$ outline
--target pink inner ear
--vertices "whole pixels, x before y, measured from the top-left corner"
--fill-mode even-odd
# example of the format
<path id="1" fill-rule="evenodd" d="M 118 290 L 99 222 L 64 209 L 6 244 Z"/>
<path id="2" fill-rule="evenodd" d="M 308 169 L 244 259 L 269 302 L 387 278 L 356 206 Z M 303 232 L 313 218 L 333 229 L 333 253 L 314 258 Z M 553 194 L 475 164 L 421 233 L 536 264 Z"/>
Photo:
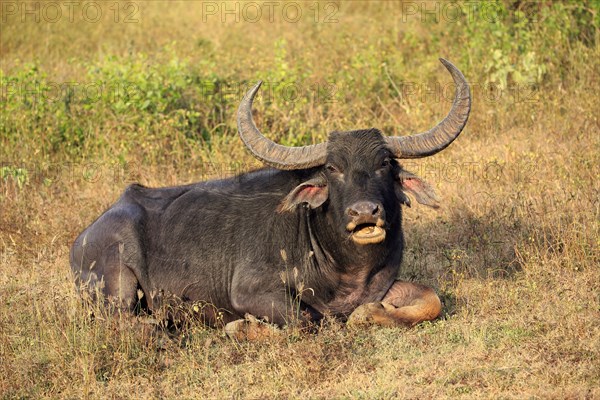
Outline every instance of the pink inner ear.
<path id="1" fill-rule="evenodd" d="M 419 191 L 422 186 L 422 182 L 421 182 L 417 179 L 413 179 L 409 178 L 402 181 L 402 185 L 408 189 L 415 191 Z"/>
<path id="2" fill-rule="evenodd" d="M 327 200 L 328 194 L 328 189 L 326 185 L 312 184 L 317 180 L 312 180 L 299 185 L 286 196 L 278 208 L 279 212 L 291 211 L 298 205 L 302 203 L 308 203 L 312 209 L 320 206 Z"/>
<path id="3" fill-rule="evenodd" d="M 315 186 L 307 186 L 301 191 L 305 194 L 311 196 L 316 194 L 320 189 L 319 187 Z"/>
<path id="4" fill-rule="evenodd" d="M 317 207 L 321 205 L 327 198 L 328 194 L 327 187 L 323 186 L 305 185 L 297 195 L 296 198 L 296 202 L 305 202 L 311 205 L 311 207 Z"/>
<path id="5" fill-rule="evenodd" d="M 402 180 L 402 189 L 406 192 L 411 193 L 419 203 L 435 208 L 439 207 L 438 202 L 439 200 L 432 187 L 425 182 L 418 178 L 407 177 Z"/>
<path id="6" fill-rule="evenodd" d="M 323 188 L 318 186 L 306 185 L 307 186 L 303 186 L 296 196 L 298 201 L 304 202 L 308 202 L 310 203 L 313 199 L 317 198 L 320 193 L 321 193 Z"/>

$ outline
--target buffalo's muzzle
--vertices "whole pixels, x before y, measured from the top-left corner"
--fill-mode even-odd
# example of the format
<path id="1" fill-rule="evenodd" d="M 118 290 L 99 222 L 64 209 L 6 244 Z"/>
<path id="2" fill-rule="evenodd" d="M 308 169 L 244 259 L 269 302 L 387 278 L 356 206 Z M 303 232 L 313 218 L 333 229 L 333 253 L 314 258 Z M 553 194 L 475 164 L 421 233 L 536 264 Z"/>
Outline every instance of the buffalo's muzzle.
<path id="1" fill-rule="evenodd" d="M 385 222 L 384 211 L 381 205 L 368 201 L 361 201 L 354 204 L 347 208 L 346 211 L 348 222 L 346 226 L 346 230 L 351 233 L 351 239 L 357 244 L 362 245 L 379 243 L 385 240 L 386 232 L 384 228 Z"/>

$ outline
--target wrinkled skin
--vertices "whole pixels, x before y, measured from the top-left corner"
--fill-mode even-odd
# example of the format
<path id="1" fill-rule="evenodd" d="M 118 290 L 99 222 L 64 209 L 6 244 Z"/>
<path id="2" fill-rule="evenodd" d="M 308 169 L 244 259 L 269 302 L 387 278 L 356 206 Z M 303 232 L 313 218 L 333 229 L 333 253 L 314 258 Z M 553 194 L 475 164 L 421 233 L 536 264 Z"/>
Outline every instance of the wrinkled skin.
<path id="1" fill-rule="evenodd" d="M 71 265 L 79 286 L 94 293 L 97 288 L 107 298 L 116 300 L 121 308 L 132 310 L 138 305 L 141 292 L 143 305 L 152 311 L 171 299 L 190 304 L 212 304 L 201 314 L 208 325 L 220 325 L 241 319 L 248 314 L 281 326 L 293 321 L 317 320 L 328 314 L 346 320 L 358 308 L 351 320 L 356 323 L 376 323 L 386 325 L 410 325 L 437 317 L 440 311 L 439 299 L 431 289 L 397 280 L 404 243 L 401 226 L 402 204 L 411 205 L 407 192 L 422 204 L 437 207 L 435 195 L 428 185 L 402 168 L 392 156 L 380 132 L 371 130 L 332 133 L 329 138 L 326 164 L 321 167 L 290 171 L 264 169 L 227 179 L 178 187 L 154 189 L 132 184 L 120 199 L 78 237 L 71 250 Z M 248 319 L 228 326 L 242 336 L 255 321 Z"/>

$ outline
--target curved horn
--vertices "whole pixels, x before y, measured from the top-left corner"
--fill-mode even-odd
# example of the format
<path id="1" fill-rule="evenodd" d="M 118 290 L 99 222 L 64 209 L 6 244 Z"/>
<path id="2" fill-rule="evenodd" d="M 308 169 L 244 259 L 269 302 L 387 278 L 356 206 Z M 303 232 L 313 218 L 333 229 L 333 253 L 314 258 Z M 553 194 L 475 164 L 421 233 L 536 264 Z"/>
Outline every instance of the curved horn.
<path id="1" fill-rule="evenodd" d="M 245 145 L 255 157 L 266 164 L 279 169 L 290 170 L 314 167 L 325 164 L 326 154 L 326 143 L 299 147 L 287 147 L 276 143 L 263 136 L 254 123 L 252 116 L 252 104 L 255 96 L 263 81 L 260 81 L 248 91 L 242 100 L 238 109 L 237 116 L 238 133 Z"/>
<path id="2" fill-rule="evenodd" d="M 463 129 L 468 119 L 471 106 L 471 96 L 469 86 L 463 74 L 450 62 L 440 57 L 441 62 L 451 74 L 456 86 L 455 96 L 451 110 L 446 117 L 433 128 L 428 131 L 415 135 L 400 137 L 390 137 L 386 138 L 388 145 L 394 154 L 396 158 L 418 158 L 432 155 L 444 149 L 457 138 Z"/>

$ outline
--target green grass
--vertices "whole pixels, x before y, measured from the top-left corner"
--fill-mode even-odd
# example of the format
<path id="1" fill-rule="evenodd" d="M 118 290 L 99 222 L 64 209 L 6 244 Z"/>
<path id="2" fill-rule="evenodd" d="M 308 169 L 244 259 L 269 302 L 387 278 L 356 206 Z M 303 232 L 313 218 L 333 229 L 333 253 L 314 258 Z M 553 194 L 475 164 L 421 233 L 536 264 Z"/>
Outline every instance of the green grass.
<path id="1" fill-rule="evenodd" d="M 600 398 L 600 234 L 599 225 L 600 127 L 598 118 L 600 83 L 600 7 L 596 1 L 577 3 L 502 2 L 493 7 L 488 3 L 449 22 L 441 2 L 439 18 L 410 12 L 399 3 L 369 2 L 320 3 L 317 24 L 310 3 L 301 3 L 303 18 L 292 24 L 277 14 L 273 23 L 264 18 L 254 23 L 203 15 L 202 2 L 122 2 L 117 24 L 109 4 L 103 5 L 104 19 L 94 24 L 82 19 L 77 5 L 73 23 L 65 17 L 54 23 L 8 15 L 0 26 L 0 393 L 4 398 Z M 128 183 L 136 181 L 153 186 L 181 184 L 258 167 L 236 136 L 235 111 L 245 88 L 261 78 L 267 82 L 255 105 L 257 125 L 272 138 L 288 146 L 323 141 L 331 130 L 377 127 L 389 135 L 402 135 L 428 129 L 450 109 L 451 81 L 437 60 L 440 56 L 453 61 L 465 74 L 473 88 L 473 109 L 466 130 L 454 144 L 435 157 L 404 163 L 436 188 L 443 200 L 438 212 L 417 206 L 405 211 L 406 255 L 400 278 L 435 286 L 444 303 L 443 317 L 410 330 L 385 328 L 351 329 L 329 320 L 317 335 L 297 331 L 260 343 L 235 343 L 193 321 L 176 333 L 156 332 L 80 300 L 69 276 L 68 250 L 76 235 L 116 199 Z M 133 10 L 138 22 L 124 24 L 125 13 Z M 337 23 L 322 22 L 333 9 Z"/>

